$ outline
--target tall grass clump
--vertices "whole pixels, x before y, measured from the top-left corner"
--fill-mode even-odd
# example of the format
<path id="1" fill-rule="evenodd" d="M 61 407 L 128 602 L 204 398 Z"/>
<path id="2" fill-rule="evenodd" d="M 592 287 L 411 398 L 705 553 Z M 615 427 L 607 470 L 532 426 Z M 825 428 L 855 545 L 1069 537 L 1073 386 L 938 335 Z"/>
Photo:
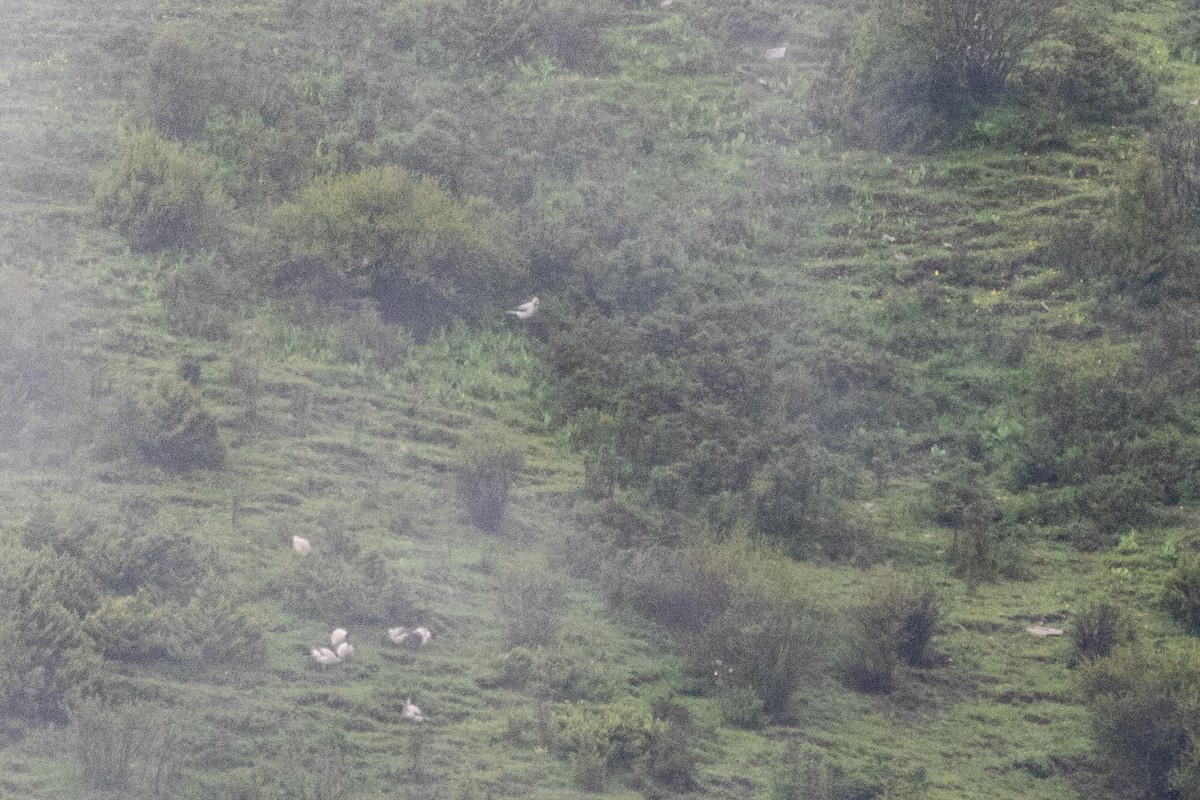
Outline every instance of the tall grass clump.
<path id="1" fill-rule="evenodd" d="M 148 703 L 116 704 L 93 698 L 79 701 L 71 707 L 67 734 L 85 786 L 90 789 L 117 794 L 123 797 L 136 797 L 157 800 L 175 797 L 180 779 L 183 754 L 176 712 Z"/>
<path id="2" fill-rule="evenodd" d="M 1073 648 L 1068 666 L 1074 667 L 1110 655 L 1115 647 L 1131 643 L 1135 637 L 1136 632 L 1127 615 L 1118 605 L 1105 601 L 1098 601 L 1083 605 L 1074 617 L 1071 633 Z"/>
<path id="3" fill-rule="evenodd" d="M 113 227 L 124 235 L 134 249 L 145 251 L 182 248 L 195 249 L 218 244 L 223 236 L 224 218 L 231 205 L 220 184 L 215 166 L 199 152 L 178 143 L 165 140 L 152 128 L 125 127 L 114 144 L 112 159 L 97 180 L 93 208 L 100 222 Z"/>
<path id="4" fill-rule="evenodd" d="M 469 437 L 459 445 L 457 469 L 459 488 L 472 522 L 477 528 L 490 533 L 498 533 L 501 529 L 508 503 L 509 494 L 523 467 L 524 458 L 514 444 L 493 433 L 480 433 Z"/>
<path id="5" fill-rule="evenodd" d="M 856 602 L 847 613 L 842 669 L 847 682 L 856 689 L 868 692 L 887 692 L 892 688 L 894 673 L 901 660 L 911 664 L 923 664 L 938 616 L 935 598 L 930 590 L 919 590 L 912 578 L 888 566 L 878 566 L 870 570 Z"/>

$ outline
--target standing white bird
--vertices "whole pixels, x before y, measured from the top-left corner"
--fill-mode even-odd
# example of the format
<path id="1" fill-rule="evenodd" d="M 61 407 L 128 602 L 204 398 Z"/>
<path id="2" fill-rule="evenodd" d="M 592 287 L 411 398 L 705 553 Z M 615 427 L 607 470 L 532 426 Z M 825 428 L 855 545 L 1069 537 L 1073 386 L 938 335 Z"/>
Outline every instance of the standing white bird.
<path id="1" fill-rule="evenodd" d="M 334 647 L 336 647 L 346 641 L 349 634 L 345 629 L 339 628 L 333 631 L 331 635 L 331 642 Z"/>
<path id="2" fill-rule="evenodd" d="M 313 659 L 324 668 L 330 666 L 340 663 L 341 659 L 329 648 L 323 647 L 321 648 L 314 648 L 311 653 Z"/>
<path id="3" fill-rule="evenodd" d="M 401 645 L 408 639 L 411 633 L 406 627 L 396 627 L 388 630 L 389 637 L 394 644 Z"/>
<path id="4" fill-rule="evenodd" d="M 427 643 L 432 637 L 432 633 L 427 627 L 421 626 L 413 630 L 412 633 L 420 638 L 420 644 L 423 645 Z"/>
<path id="5" fill-rule="evenodd" d="M 539 298 L 535 296 L 529 301 L 517 307 L 516 309 L 510 310 L 507 313 L 515 315 L 519 319 L 527 319 L 533 316 L 538 310 L 540 303 Z"/>
<path id="6" fill-rule="evenodd" d="M 425 720 L 423 714 L 419 707 L 412 703 L 411 698 L 406 698 L 403 710 L 403 718 L 420 722 Z"/>
<path id="7" fill-rule="evenodd" d="M 311 548 L 310 542 L 306 539 L 299 536 L 292 536 L 292 545 L 293 549 L 296 553 L 303 554 L 310 552 Z"/>
<path id="8" fill-rule="evenodd" d="M 354 654 L 354 646 L 345 640 L 337 645 L 336 650 L 336 656 L 341 660 L 345 660 Z"/>

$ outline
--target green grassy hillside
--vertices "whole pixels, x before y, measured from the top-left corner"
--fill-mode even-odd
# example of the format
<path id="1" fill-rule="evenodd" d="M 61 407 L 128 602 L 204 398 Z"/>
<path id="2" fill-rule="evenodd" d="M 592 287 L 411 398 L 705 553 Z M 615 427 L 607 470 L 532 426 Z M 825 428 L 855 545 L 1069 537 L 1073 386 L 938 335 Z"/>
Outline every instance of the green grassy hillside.
<path id="1" fill-rule="evenodd" d="M 1196 11 L 1171 2 L 1047 3 L 1043 25 L 1016 14 L 1000 84 L 976 87 L 934 57 L 945 10 L 974 9 L 969 0 L 903 4 L 518 0 L 192 3 L 135 0 L 117 5 L 9 2 L 0 39 L 0 465 L 1 797 L 30 798 L 864 798 L 1196 797 L 1197 496 L 1195 219 Z M 347 628 L 354 655 L 323 668 L 310 653 Z M 433 637 L 419 649 L 391 642 L 392 627 L 427 626 Z M 543 305 L 527 323 L 504 312 L 536 294 Z"/>

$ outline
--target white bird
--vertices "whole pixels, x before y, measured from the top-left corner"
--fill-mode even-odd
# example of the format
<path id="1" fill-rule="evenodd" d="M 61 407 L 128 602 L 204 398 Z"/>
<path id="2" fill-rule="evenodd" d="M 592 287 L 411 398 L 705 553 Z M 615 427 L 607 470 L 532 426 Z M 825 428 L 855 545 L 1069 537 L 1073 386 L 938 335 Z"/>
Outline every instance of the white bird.
<path id="1" fill-rule="evenodd" d="M 403 718 L 420 722 L 425 720 L 423 714 L 419 707 L 412 703 L 411 698 L 406 698 L 403 710 Z"/>
<path id="2" fill-rule="evenodd" d="M 340 660 L 344 660 L 350 657 L 354 652 L 354 646 L 348 642 L 344 641 L 337 645 L 336 650 L 336 655 Z"/>
<path id="3" fill-rule="evenodd" d="M 339 628 L 333 631 L 331 635 L 331 642 L 334 647 L 336 647 L 346 641 L 349 634 L 345 629 Z"/>
<path id="4" fill-rule="evenodd" d="M 432 632 L 426 627 L 422 626 L 414 629 L 410 629 L 403 627 L 392 628 L 388 630 L 389 637 L 393 643 L 399 646 L 420 647 L 427 643 L 432 637 Z"/>
<path id="5" fill-rule="evenodd" d="M 515 315 L 519 319 L 527 319 L 533 316 L 537 311 L 540 304 L 539 298 L 535 296 L 529 301 L 517 307 L 516 309 L 510 310 L 507 313 Z"/>
<path id="6" fill-rule="evenodd" d="M 311 548 L 310 542 L 306 539 L 299 536 L 292 536 L 292 545 L 293 549 L 296 553 L 303 554 L 310 552 Z"/>
<path id="7" fill-rule="evenodd" d="M 323 667 L 331 666 L 340 663 L 341 659 L 329 648 L 323 647 L 321 648 L 314 648 L 311 652 L 312 658 Z"/>

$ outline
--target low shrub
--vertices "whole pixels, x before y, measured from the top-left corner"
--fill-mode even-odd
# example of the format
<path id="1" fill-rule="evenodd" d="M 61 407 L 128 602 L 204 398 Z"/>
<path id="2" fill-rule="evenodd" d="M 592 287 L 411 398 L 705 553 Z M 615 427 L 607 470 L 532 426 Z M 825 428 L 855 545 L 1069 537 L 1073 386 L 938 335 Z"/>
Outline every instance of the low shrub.
<path id="1" fill-rule="evenodd" d="M 93 207 L 101 223 L 115 227 L 136 250 L 199 249 L 220 243 L 224 235 L 224 217 L 231 203 L 222 190 L 215 166 L 200 152 L 175 142 L 166 141 L 151 129 L 125 128 L 118 137 L 110 163 L 98 178 Z"/>
<path id="2" fill-rule="evenodd" d="M 1181 559 L 1177 567 L 1167 575 L 1164 583 L 1162 599 L 1163 603 L 1174 619 L 1178 622 L 1191 634 L 1200 636 L 1200 557 L 1193 557 Z"/>
<path id="3" fill-rule="evenodd" d="M 166 798 L 174 796 L 180 779 L 183 753 L 177 711 L 145 703 L 118 705 L 94 698 L 74 703 L 69 712 L 70 723 L 67 732 L 75 758 L 80 767 L 84 785 L 90 789 L 119 794 L 124 797 Z"/>
<path id="4" fill-rule="evenodd" d="M 895 670 L 901 661 L 918 667 L 927 661 L 929 644 L 939 617 L 936 595 L 931 587 L 920 587 L 914 579 L 888 566 L 878 566 L 869 571 L 856 603 L 847 613 L 846 634 L 841 666 L 846 680 L 854 688 L 868 692 L 890 692 Z"/>
<path id="5" fill-rule="evenodd" d="M 1200 788 L 1200 768 L 1193 745 L 1197 742 L 1196 715 L 1199 710 L 1196 699 L 1200 694 L 1200 652 L 1193 645 L 1182 651 L 1153 650 L 1135 645 L 1125 645 L 1114 648 L 1109 656 L 1082 663 L 1076 671 L 1076 679 L 1089 712 L 1100 761 L 1112 782 L 1122 794 L 1132 797 L 1157 798 L 1190 797 Z"/>
<path id="6" fill-rule="evenodd" d="M 499 533 L 508 503 L 509 493 L 523 467 L 524 457 L 513 445 L 492 434 L 469 435 L 458 451 L 458 475 L 460 492 L 464 499 L 473 525 L 487 532 Z"/>
<path id="7" fill-rule="evenodd" d="M 561 579 L 548 574 L 542 569 L 519 569 L 507 575 L 500 596 L 500 606 L 507 619 L 506 628 L 512 641 L 516 644 L 528 647 L 551 644 L 557 637 L 561 627 L 567 603 L 564 587 Z"/>
<path id="8" fill-rule="evenodd" d="M 1126 615 L 1118 606 L 1104 600 L 1083 605 L 1074 616 L 1071 634 L 1073 649 L 1068 665 L 1072 667 L 1110 655 L 1114 647 L 1132 643 L 1135 637 L 1136 632 Z"/>

